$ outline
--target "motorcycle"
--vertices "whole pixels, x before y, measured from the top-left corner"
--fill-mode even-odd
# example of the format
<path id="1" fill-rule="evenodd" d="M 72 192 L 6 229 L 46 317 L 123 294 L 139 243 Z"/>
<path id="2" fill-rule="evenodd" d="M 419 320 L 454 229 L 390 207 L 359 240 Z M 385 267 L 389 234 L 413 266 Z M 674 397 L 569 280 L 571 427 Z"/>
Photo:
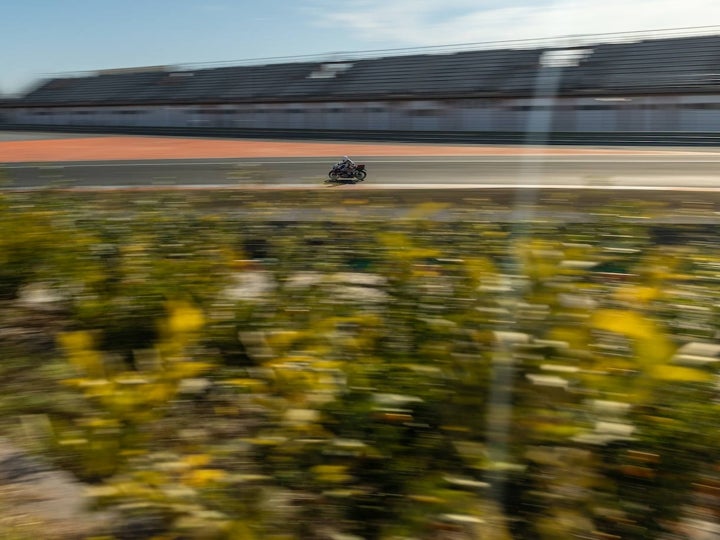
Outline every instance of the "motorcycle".
<path id="1" fill-rule="evenodd" d="M 337 183 L 342 184 L 346 183 L 353 184 L 364 181 L 367 175 L 367 172 L 364 164 L 356 164 L 356 165 L 344 171 L 341 171 L 339 166 L 335 165 L 328 174 L 328 179 L 325 183 Z"/>

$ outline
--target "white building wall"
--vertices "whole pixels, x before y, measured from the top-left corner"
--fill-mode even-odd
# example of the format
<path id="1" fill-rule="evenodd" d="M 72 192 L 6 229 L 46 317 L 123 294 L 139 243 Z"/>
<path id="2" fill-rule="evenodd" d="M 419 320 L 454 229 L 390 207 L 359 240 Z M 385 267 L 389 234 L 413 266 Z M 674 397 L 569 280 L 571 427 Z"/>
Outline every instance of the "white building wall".
<path id="1" fill-rule="evenodd" d="M 346 127 L 342 117 L 344 103 L 334 102 L 332 103 L 327 103 L 323 108 L 321 115 L 321 129 L 343 129 Z"/>
<path id="2" fill-rule="evenodd" d="M 305 126 L 309 129 L 321 129 L 322 124 L 323 120 L 323 112 L 321 104 L 313 103 L 309 104 L 305 118 Z"/>
<path id="3" fill-rule="evenodd" d="M 458 114 L 456 129 L 460 131 L 488 131 L 492 130 L 493 118 L 493 110 L 491 100 L 469 99 L 465 100 L 459 100 L 454 107 Z"/>
<path id="4" fill-rule="evenodd" d="M 525 112 L 520 109 L 521 105 L 516 105 L 512 102 L 506 101 L 489 106 L 490 126 L 490 131 L 524 131 L 526 126 L 525 116 Z"/>
<path id="5" fill-rule="evenodd" d="M 34 125 L 120 126 L 221 127 L 293 129 L 379 130 L 501 131 L 526 131 L 537 103 L 529 99 L 465 99 L 461 100 L 408 100 L 316 103 L 196 105 L 144 106 L 50 107 L 26 107 L 4 109 L 3 114 L 7 120 L 14 123 Z M 697 95 L 693 96 L 651 96 L 560 98 L 554 101 L 551 128 L 556 131 L 599 132 L 626 131 L 691 131 L 718 132 L 720 124 L 720 95 Z"/>
<path id="6" fill-rule="evenodd" d="M 373 127 L 374 119 L 371 106 L 366 102 L 353 102 L 342 108 L 341 117 L 341 122 L 346 122 L 345 129 L 362 130 L 377 129 Z"/>
<path id="7" fill-rule="evenodd" d="M 559 132 L 575 132 L 577 129 L 575 110 L 575 101 L 572 99 L 558 99 L 553 110 L 552 123 L 552 130 Z"/>
<path id="8" fill-rule="evenodd" d="M 720 96 L 716 95 L 708 95 L 706 96 L 690 96 L 678 97 L 676 103 L 676 114 L 678 129 L 682 131 L 714 132 L 720 131 Z"/>
<path id="9" fill-rule="evenodd" d="M 389 103 L 380 101 L 366 102 L 367 127 L 371 130 L 386 130 L 390 129 L 391 122 L 390 105 Z"/>
<path id="10" fill-rule="evenodd" d="M 605 106 L 589 105 L 587 106 L 580 106 L 576 109 L 575 118 L 578 132 L 605 132 L 617 130 L 616 121 L 616 112 Z"/>

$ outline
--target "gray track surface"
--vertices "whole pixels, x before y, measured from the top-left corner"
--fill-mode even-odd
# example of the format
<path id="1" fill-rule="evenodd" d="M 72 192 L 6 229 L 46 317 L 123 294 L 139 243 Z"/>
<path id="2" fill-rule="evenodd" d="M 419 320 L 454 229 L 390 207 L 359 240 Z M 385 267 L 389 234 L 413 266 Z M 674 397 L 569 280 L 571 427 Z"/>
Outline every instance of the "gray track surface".
<path id="1" fill-rule="evenodd" d="M 590 156 L 514 157 L 453 157 L 431 158 L 403 157 L 357 157 L 357 162 L 366 163 L 369 178 L 361 185 L 369 187 L 396 186 L 441 187 L 445 185 L 482 186 L 525 186 L 529 185 L 579 187 L 649 187 L 666 188 L 689 187 L 714 189 L 720 187 L 720 153 L 688 153 L 683 155 L 663 156 Z M 4 180 L 4 187 L 17 188 L 68 187 L 209 186 L 281 186 L 321 186 L 333 161 L 326 158 L 223 159 L 58 163 L 0 165 Z"/>
<path id="2" fill-rule="evenodd" d="M 90 135 L 82 133 L 45 132 L 6 131 L 0 131 L 0 142 L 17 141 L 42 140 L 63 139 L 70 139 L 94 137 L 106 137 L 111 135 L 94 134 Z"/>

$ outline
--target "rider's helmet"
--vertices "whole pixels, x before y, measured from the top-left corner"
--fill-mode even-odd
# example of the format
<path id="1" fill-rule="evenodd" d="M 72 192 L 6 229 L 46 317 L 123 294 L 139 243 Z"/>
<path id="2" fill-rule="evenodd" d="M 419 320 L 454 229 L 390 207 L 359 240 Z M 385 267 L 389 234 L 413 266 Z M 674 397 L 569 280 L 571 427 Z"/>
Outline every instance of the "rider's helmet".
<path id="1" fill-rule="evenodd" d="M 343 159 L 343 161 L 348 162 L 346 161 L 350 161 L 349 157 L 348 156 L 344 156 Z"/>

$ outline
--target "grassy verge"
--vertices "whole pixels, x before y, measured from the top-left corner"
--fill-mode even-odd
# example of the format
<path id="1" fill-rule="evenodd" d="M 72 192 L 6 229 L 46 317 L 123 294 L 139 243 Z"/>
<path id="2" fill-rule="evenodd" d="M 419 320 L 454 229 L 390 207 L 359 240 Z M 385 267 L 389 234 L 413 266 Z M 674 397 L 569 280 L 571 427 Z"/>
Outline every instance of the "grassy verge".
<path id="1" fill-rule="evenodd" d="M 518 209 L 514 192 L 440 194 L 430 203 L 426 193 L 327 190 L 279 192 L 7 193 L 0 202 L 0 265 L 2 385 L 0 433 L 88 484 L 98 507 L 117 517 L 105 536 L 130 539 L 133 531 L 161 538 L 332 538 L 342 534 L 366 538 L 568 538 L 578 535 L 658 538 L 692 512 L 714 512 L 718 456 L 716 381 L 718 310 L 720 303 L 720 237 L 712 219 L 713 201 L 586 199 L 599 194 L 539 193 L 542 206 Z"/>

